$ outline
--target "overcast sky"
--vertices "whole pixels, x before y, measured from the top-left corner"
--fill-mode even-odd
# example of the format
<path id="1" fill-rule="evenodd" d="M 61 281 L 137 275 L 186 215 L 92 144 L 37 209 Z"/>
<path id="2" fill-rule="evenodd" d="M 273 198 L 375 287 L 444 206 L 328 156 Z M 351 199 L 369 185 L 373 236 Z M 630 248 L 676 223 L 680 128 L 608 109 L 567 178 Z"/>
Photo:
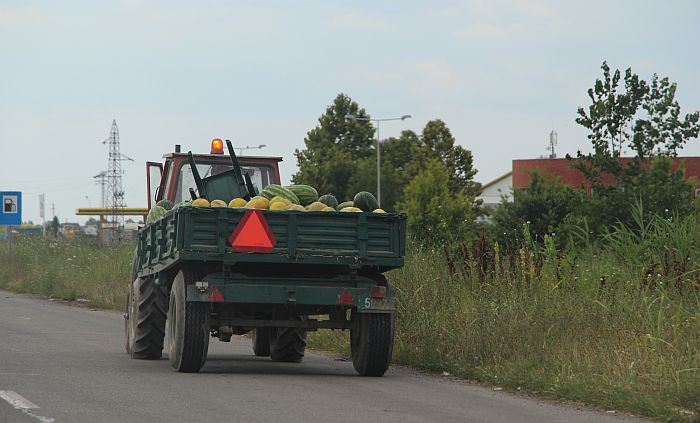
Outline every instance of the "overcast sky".
<path id="1" fill-rule="evenodd" d="M 537 157 L 545 154 L 550 130 L 559 132 L 559 156 L 588 147 L 585 131 L 574 123 L 577 106 L 588 104 L 586 92 L 599 74 L 603 59 L 616 68 L 631 68 L 647 80 L 655 72 L 678 83 L 678 98 L 685 113 L 700 109 L 700 5 L 695 1 L 537 1 L 521 0 L 449 2 L 369 1 L 196 1 L 78 1 L 44 2 L 0 0 L 0 190 L 19 190 L 24 192 L 24 220 L 39 221 L 38 193 L 45 193 L 49 220 L 53 203 L 61 221 L 85 221 L 74 215 L 76 207 L 99 206 L 100 192 L 92 177 L 107 168 L 107 147 L 100 142 L 108 137 L 112 118 L 116 118 L 121 134 L 121 150 L 136 162 L 124 162 L 124 184 L 128 206 L 145 207 L 145 160 L 158 160 L 177 143 L 192 151 L 206 152 L 213 137 L 231 138 L 237 146 L 267 144 L 259 153 L 285 157 L 280 169 L 285 183 L 296 170 L 293 150 L 303 147 L 304 136 L 340 91 L 349 95 L 376 118 L 412 114 L 412 120 L 382 123 L 381 137 L 395 136 L 403 129 L 421 130 L 429 119 L 443 118 L 461 145 L 473 152 L 480 182 L 488 181 L 510 170 L 512 159 Z M 696 139 L 682 154 L 700 156 L 700 142 Z"/>

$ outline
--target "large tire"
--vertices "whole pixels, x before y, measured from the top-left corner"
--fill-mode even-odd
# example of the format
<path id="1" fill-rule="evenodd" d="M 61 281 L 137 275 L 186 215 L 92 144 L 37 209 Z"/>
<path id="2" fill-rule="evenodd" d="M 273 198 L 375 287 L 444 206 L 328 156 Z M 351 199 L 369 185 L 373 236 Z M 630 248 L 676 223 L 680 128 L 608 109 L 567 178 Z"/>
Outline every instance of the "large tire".
<path id="1" fill-rule="evenodd" d="M 275 329 L 269 328 L 255 328 L 251 333 L 252 342 L 254 354 L 257 356 L 265 357 L 270 356 L 271 344 L 271 332 Z"/>
<path id="2" fill-rule="evenodd" d="M 169 328 L 168 327 L 169 359 L 172 367 L 179 372 L 198 372 L 203 366 L 207 357 L 210 333 L 210 304 L 201 302 L 186 302 L 186 286 L 196 280 L 196 276 L 191 270 L 181 270 L 174 279 L 170 296 L 170 304 L 168 312 Z"/>
<path id="3" fill-rule="evenodd" d="M 126 349 L 133 359 L 160 359 L 162 355 L 167 308 L 167 296 L 162 288 L 156 284 L 154 278 L 136 278 L 130 286 L 127 298 L 127 315 L 125 321 Z"/>
<path id="4" fill-rule="evenodd" d="M 132 324 L 130 317 L 132 312 L 133 294 L 133 282 L 128 285 L 127 292 L 125 310 L 123 315 L 124 319 L 124 331 L 125 349 L 128 355 L 132 355 L 134 348 L 134 328 Z"/>
<path id="5" fill-rule="evenodd" d="M 386 313 L 358 313 L 356 317 L 358 321 L 355 329 L 352 329 L 350 334 L 352 359 L 354 367 L 359 374 L 365 376 L 382 376 L 388 368 L 391 358 L 393 347 L 394 330 L 393 325 L 393 315 Z"/>
<path id="6" fill-rule="evenodd" d="M 134 329 L 131 324 L 130 316 L 132 311 L 133 293 L 133 282 L 136 280 L 138 271 L 137 266 L 137 262 L 138 246 L 134 251 L 132 261 L 131 276 L 127 290 L 126 302 L 123 316 L 124 318 L 124 330 L 125 350 L 130 356 L 133 352 Z"/>
<path id="7" fill-rule="evenodd" d="M 296 328 L 279 328 L 271 331 L 270 356 L 273 361 L 282 362 L 299 362 L 303 359 L 307 342 L 307 333 L 306 329 Z"/>

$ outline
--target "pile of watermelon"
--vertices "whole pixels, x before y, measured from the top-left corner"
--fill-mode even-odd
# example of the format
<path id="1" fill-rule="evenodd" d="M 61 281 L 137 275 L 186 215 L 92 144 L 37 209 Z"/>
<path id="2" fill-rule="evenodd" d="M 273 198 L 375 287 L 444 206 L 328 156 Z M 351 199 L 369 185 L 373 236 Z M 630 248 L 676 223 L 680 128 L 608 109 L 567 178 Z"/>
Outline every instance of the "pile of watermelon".
<path id="1" fill-rule="evenodd" d="M 339 203 L 336 197 L 331 194 L 319 195 L 316 189 L 308 185 L 294 185 L 284 186 L 272 184 L 264 188 L 259 195 L 247 201 L 242 198 L 235 198 L 227 202 L 217 199 L 210 201 L 204 198 L 174 204 L 167 200 L 160 200 L 149 212 L 146 223 L 151 223 L 165 216 L 169 211 L 184 206 L 241 208 L 270 210 L 313 211 L 367 212 L 380 213 L 387 213 L 379 207 L 378 202 L 374 195 L 365 191 L 357 193 L 352 200 Z"/>
<path id="2" fill-rule="evenodd" d="M 281 205 L 274 208 L 271 205 L 279 202 L 283 202 L 287 203 L 287 210 L 360 212 L 362 211 L 380 213 L 386 213 L 379 206 L 377 201 L 373 194 L 365 191 L 356 194 L 353 201 L 339 203 L 336 197 L 331 194 L 326 194 L 319 197 L 317 190 L 309 185 L 292 185 L 284 187 L 276 184 L 271 184 L 264 189 L 259 195 L 271 202 L 269 209 L 278 210 L 283 209 Z"/>

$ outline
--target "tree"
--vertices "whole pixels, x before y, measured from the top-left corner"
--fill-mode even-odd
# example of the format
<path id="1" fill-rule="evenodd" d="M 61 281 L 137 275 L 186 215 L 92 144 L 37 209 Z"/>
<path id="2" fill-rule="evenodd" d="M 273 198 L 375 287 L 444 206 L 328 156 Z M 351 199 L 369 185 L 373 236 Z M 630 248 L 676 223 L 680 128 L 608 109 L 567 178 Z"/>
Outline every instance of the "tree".
<path id="1" fill-rule="evenodd" d="M 381 165 L 381 208 L 387 211 L 394 211 L 396 203 L 401 199 L 402 191 L 405 185 L 400 178 L 399 170 L 389 161 L 382 160 Z M 376 167 L 376 158 L 372 157 L 359 160 L 355 169 L 348 182 L 348 193 L 347 200 L 352 200 L 354 193 L 362 191 L 374 192 L 376 189 L 376 180 L 377 176 Z"/>
<path id="2" fill-rule="evenodd" d="M 59 232 L 60 226 L 60 222 L 57 216 L 54 216 L 54 217 L 50 224 L 49 225 L 49 230 L 50 234 L 54 237 L 57 237 Z"/>
<path id="3" fill-rule="evenodd" d="M 654 74 L 647 94 L 644 98 L 641 106 L 646 113 L 646 117 L 638 119 L 635 123 L 631 144 L 638 158 L 642 158 L 654 156 L 677 156 L 678 150 L 682 148 L 689 139 L 698 137 L 700 130 L 699 120 L 700 112 L 686 114 L 681 121 L 680 117 L 681 113 L 679 104 L 675 99 L 675 94 L 677 87 L 676 83 L 670 83 L 668 78 L 659 79 L 658 75 Z"/>
<path id="4" fill-rule="evenodd" d="M 368 121 L 349 120 L 344 117 L 350 115 L 365 118 L 370 116 L 346 95 L 341 93 L 335 99 L 332 105 L 327 108 L 325 113 L 318 119 L 319 123 L 316 127 L 307 133 L 305 140 L 305 149 L 295 151 L 299 170 L 292 178 L 293 182 L 299 184 L 308 184 L 315 187 L 320 194 L 331 193 L 340 198 L 348 198 L 350 194 L 348 187 L 348 183 L 352 175 L 357 172 L 357 161 L 370 157 L 373 151 L 374 129 Z"/>
<path id="5" fill-rule="evenodd" d="M 536 241 L 543 242 L 545 235 L 560 235 L 555 237 L 561 247 L 565 243 L 570 229 L 568 220 L 577 214 L 586 198 L 583 190 L 575 190 L 555 179 L 548 179 L 537 173 L 532 173 L 529 186 L 525 189 L 514 190 L 512 203 L 503 199 L 500 206 L 493 211 L 491 231 L 493 236 L 504 248 L 512 250 L 518 248 L 522 241 L 522 235 L 523 226 L 527 225 L 531 235 Z"/>
<path id="6" fill-rule="evenodd" d="M 414 164 L 414 160 L 420 146 L 420 140 L 417 134 L 410 130 L 403 130 L 398 138 L 392 137 L 386 139 L 380 144 L 382 161 L 389 163 L 398 171 L 402 173 L 407 172 L 409 167 Z M 416 175 L 414 174 L 407 179 L 411 179 Z"/>
<path id="7" fill-rule="evenodd" d="M 477 172 L 473 165 L 473 158 L 471 152 L 458 145 L 455 144 L 455 139 L 446 125 L 442 120 L 436 119 L 428 122 L 422 132 L 421 141 L 421 145 L 424 157 L 417 157 L 421 162 L 425 158 L 432 158 L 436 159 L 448 169 L 449 181 L 449 189 L 452 194 L 461 193 L 467 197 L 474 197 L 479 194 L 481 188 L 480 184 L 473 179 Z"/>
<path id="8" fill-rule="evenodd" d="M 403 200 L 403 190 L 418 173 L 425 164 L 421 161 L 414 158 L 423 156 L 419 155 L 420 140 L 417 134 L 410 130 L 404 130 L 398 138 L 391 137 L 380 142 L 381 154 L 381 176 L 382 196 L 381 200 L 382 208 L 388 211 L 396 210 L 396 204 Z M 376 160 L 373 156 L 359 163 L 357 172 L 350 180 L 350 192 L 356 192 L 363 190 L 374 192 L 376 185 Z"/>
<path id="9" fill-rule="evenodd" d="M 410 234 L 420 241 L 429 244 L 438 244 L 464 241 L 473 239 L 476 229 L 475 217 L 472 207 L 475 197 L 468 197 L 461 192 L 454 194 L 450 192 L 448 187 L 449 173 L 445 166 L 436 159 L 431 159 L 426 163 L 424 168 L 409 184 L 404 191 L 404 201 L 398 204 L 399 208 L 408 214 Z"/>
<path id="10" fill-rule="evenodd" d="M 594 152 L 587 154 L 577 153 L 578 161 L 571 166 L 580 170 L 591 184 L 593 191 L 592 198 L 584 204 L 581 213 L 594 231 L 600 234 L 608 227 L 619 222 L 632 224 L 631 206 L 640 200 L 644 207 L 647 214 L 688 213 L 695 209 L 689 201 L 693 184 L 685 180 L 683 168 L 673 169 L 671 161 L 666 158 L 677 156 L 679 150 L 691 139 L 697 137 L 700 131 L 698 111 L 681 117 L 681 107 L 675 99 L 676 84 L 654 74 L 650 84 L 643 80 L 629 68 L 625 71 L 623 80 L 619 70 L 611 71 L 606 61 L 601 67 L 603 71 L 603 80 L 597 79 L 593 87 L 587 91 L 592 104 L 586 109 L 579 107 L 576 122 L 588 129 Z M 628 151 L 634 154 L 631 160 L 623 161 L 619 158 Z M 607 183 L 600 177 L 605 174 L 612 179 L 612 183 Z"/>
<path id="11" fill-rule="evenodd" d="M 658 75 L 654 74 L 651 85 L 643 80 L 629 68 L 624 72 L 624 88 L 620 87 L 621 71 L 615 70 L 612 74 L 606 61 L 602 63 L 603 79 L 597 79 L 593 87 L 587 91 L 592 104 L 587 109 L 579 107 L 576 122 L 591 131 L 588 136 L 594 151 L 584 156 L 580 151 L 576 154 L 580 161 L 573 166 L 581 171 L 594 186 L 594 190 L 601 187 L 600 175 L 604 173 L 611 175 L 614 179 L 613 185 L 627 185 L 643 171 L 643 162 L 651 157 L 660 156 L 676 156 L 678 151 L 689 139 L 697 137 L 700 131 L 699 119 L 700 115 L 697 111 L 681 118 L 680 106 L 675 99 L 676 84 L 669 82 L 668 78 L 659 79 Z M 635 153 L 634 160 L 626 167 L 619 159 L 628 148 Z"/>

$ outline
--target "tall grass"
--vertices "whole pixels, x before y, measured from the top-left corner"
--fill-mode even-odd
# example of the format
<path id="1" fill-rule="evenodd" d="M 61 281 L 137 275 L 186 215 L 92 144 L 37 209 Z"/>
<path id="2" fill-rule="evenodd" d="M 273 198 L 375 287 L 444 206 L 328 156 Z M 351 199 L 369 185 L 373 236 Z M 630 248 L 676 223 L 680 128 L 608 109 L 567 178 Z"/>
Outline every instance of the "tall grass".
<path id="1" fill-rule="evenodd" d="M 524 249 L 505 260 L 494 260 L 495 266 L 482 273 L 477 260 L 470 258 L 464 268 L 449 273 L 448 259 L 438 252 L 425 251 L 410 256 L 406 268 L 391 274 L 390 279 L 397 289 L 398 299 L 395 361 L 434 371 L 445 371 L 460 376 L 518 389 L 539 392 L 553 397 L 579 400 L 614 409 L 620 409 L 655 417 L 682 420 L 684 415 L 677 408 L 700 413 L 700 299 L 696 289 L 676 290 L 674 276 L 654 275 L 650 277 L 628 268 L 618 260 L 604 256 L 586 257 L 549 257 L 540 261 L 532 251 Z"/>
<path id="2" fill-rule="evenodd" d="M 506 253 L 482 239 L 477 244 L 429 249 L 411 244 L 404 268 L 387 274 L 397 293 L 395 362 L 555 398 L 568 399 L 671 421 L 700 421 L 700 239 L 700 223 L 694 218 L 636 220 L 634 227 L 618 226 L 609 232 L 602 243 L 594 243 L 583 228 L 577 246 L 564 251 L 556 250 L 554 239 L 547 236 L 542 243 L 533 242 L 526 227 L 523 232 L 525 242 L 520 250 Z M 72 300 L 85 297 L 96 307 L 121 309 L 128 279 L 132 245 L 106 247 L 85 241 L 48 241 L 42 238 L 17 240 L 12 257 L 4 246 L 0 246 L 0 288 Z M 313 347 L 348 352 L 347 332 L 320 331 L 309 336 Z"/>
<path id="3" fill-rule="evenodd" d="M 23 293 L 35 294 L 70 301 L 81 299 L 88 300 L 90 305 L 101 308 L 120 309 L 124 307 L 124 299 L 129 278 L 133 248 L 132 244 L 120 244 L 113 246 L 103 246 L 95 240 L 86 239 L 66 240 L 29 236 L 18 238 L 14 243 L 11 255 L 6 245 L 0 245 L 0 288 Z"/>

